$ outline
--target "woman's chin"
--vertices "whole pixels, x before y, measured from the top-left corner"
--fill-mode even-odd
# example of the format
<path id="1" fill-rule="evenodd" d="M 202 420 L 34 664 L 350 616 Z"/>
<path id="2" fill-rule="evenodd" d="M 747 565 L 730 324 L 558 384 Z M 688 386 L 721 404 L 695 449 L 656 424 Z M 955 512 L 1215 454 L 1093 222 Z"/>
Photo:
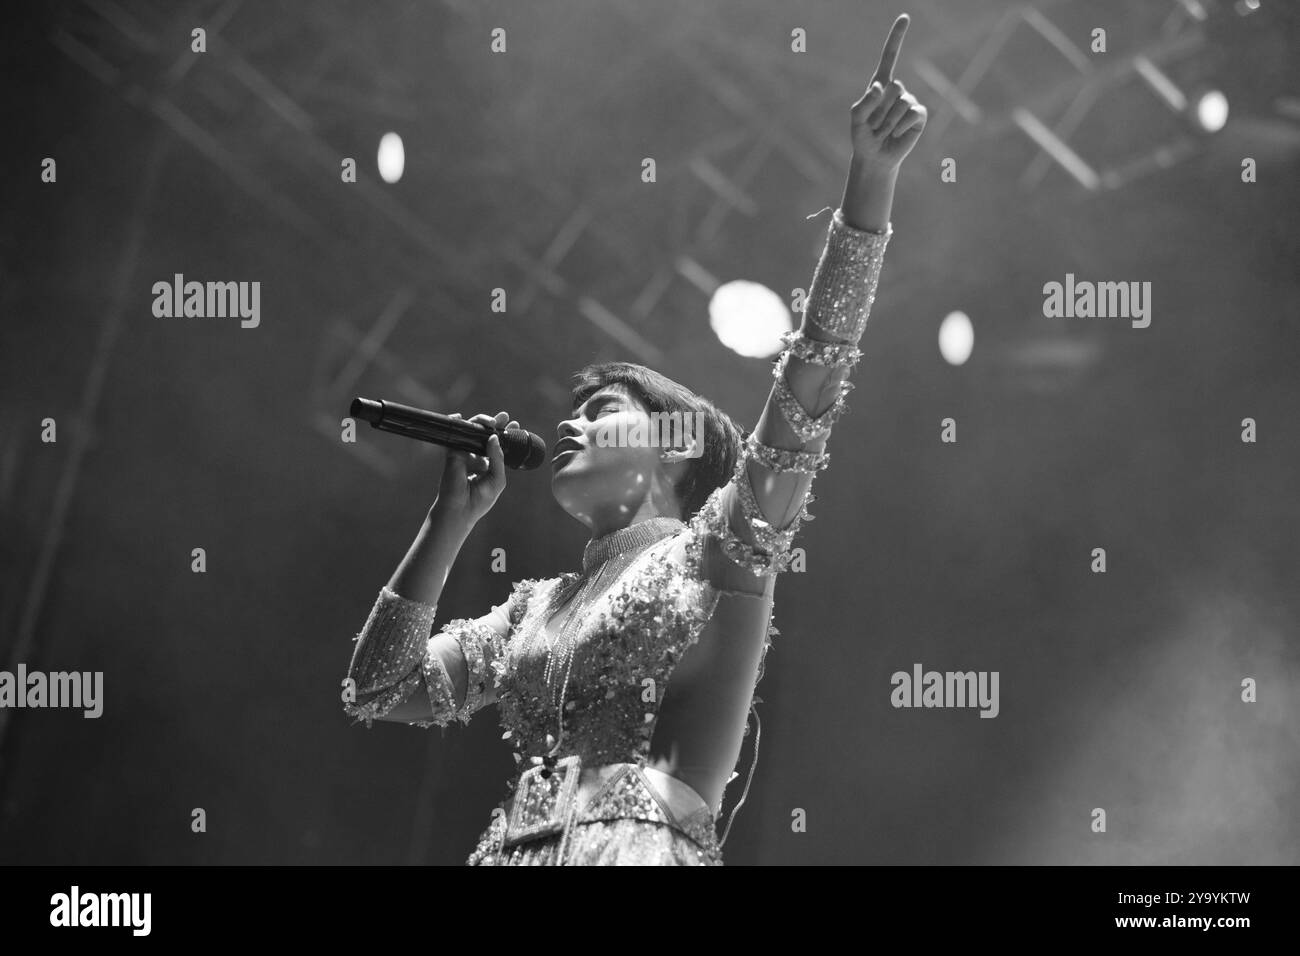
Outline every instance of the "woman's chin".
<path id="1" fill-rule="evenodd" d="M 574 471 L 572 463 L 566 463 L 552 469 L 551 484 L 554 497 L 563 505 L 584 497 L 579 490 L 582 486 L 581 475 Z"/>
<path id="2" fill-rule="evenodd" d="M 554 483 L 582 472 L 581 464 L 582 452 L 567 453 L 559 462 L 550 464 L 552 481 Z"/>

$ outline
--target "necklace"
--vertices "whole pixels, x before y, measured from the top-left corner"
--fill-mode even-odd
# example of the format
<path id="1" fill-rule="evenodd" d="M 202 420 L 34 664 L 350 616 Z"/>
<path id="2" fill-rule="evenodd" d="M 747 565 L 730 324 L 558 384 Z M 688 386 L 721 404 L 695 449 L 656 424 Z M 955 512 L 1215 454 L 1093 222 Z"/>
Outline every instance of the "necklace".
<path id="1" fill-rule="evenodd" d="M 546 610 L 529 641 L 529 646 L 544 635 L 550 618 L 571 600 L 572 605 L 553 641 L 548 641 L 544 679 L 559 718 L 559 730 L 548 759 L 553 759 L 563 742 L 565 698 L 579 632 L 586 617 L 586 612 L 605 591 L 605 582 L 613 583 L 647 547 L 685 527 L 685 523 L 679 519 L 661 516 L 648 519 L 589 541 L 584 550 L 582 572 L 555 589 Z"/>

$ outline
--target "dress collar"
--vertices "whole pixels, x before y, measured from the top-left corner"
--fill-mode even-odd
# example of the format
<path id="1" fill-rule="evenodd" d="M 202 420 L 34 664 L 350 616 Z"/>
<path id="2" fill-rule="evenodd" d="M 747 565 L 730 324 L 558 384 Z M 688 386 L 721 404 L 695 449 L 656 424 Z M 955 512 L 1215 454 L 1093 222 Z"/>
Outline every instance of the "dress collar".
<path id="1" fill-rule="evenodd" d="M 683 520 L 665 516 L 659 516 L 643 520 L 627 527 L 613 531 L 599 538 L 592 538 L 583 549 L 583 574 L 589 573 L 615 556 L 642 549 L 675 533 L 686 526 Z"/>

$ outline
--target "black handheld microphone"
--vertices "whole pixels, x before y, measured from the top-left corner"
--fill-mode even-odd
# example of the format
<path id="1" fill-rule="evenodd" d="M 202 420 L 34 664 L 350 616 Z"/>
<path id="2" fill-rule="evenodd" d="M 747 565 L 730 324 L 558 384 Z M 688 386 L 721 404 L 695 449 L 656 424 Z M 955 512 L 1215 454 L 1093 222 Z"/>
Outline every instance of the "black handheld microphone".
<path id="1" fill-rule="evenodd" d="M 540 436 L 521 429 L 491 428 L 481 424 L 384 400 L 372 400 L 358 397 L 353 400 L 350 407 L 351 417 L 366 421 L 377 429 L 449 448 L 486 456 L 488 438 L 492 433 L 498 434 L 506 466 L 518 470 L 530 470 L 539 467 L 547 457 L 547 445 Z"/>

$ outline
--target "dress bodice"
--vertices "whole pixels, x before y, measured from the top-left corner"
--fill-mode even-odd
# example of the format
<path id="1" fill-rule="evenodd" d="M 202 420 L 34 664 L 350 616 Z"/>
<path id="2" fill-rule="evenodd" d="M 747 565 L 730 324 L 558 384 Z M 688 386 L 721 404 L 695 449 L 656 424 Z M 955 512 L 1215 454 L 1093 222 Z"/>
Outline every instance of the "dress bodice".
<path id="1" fill-rule="evenodd" d="M 516 606 L 522 607 L 503 653 L 493 664 L 501 724 L 521 760 L 551 755 L 562 757 L 577 753 L 587 763 L 641 762 L 650 750 L 659 709 L 675 667 L 706 625 L 718 600 L 718 592 L 672 558 L 673 536 L 648 547 L 577 620 L 566 682 L 559 672 L 548 682 L 545 671 L 567 609 L 553 615 L 555 600 L 577 577 L 571 572 L 551 579 L 520 581 L 515 587 Z"/>

